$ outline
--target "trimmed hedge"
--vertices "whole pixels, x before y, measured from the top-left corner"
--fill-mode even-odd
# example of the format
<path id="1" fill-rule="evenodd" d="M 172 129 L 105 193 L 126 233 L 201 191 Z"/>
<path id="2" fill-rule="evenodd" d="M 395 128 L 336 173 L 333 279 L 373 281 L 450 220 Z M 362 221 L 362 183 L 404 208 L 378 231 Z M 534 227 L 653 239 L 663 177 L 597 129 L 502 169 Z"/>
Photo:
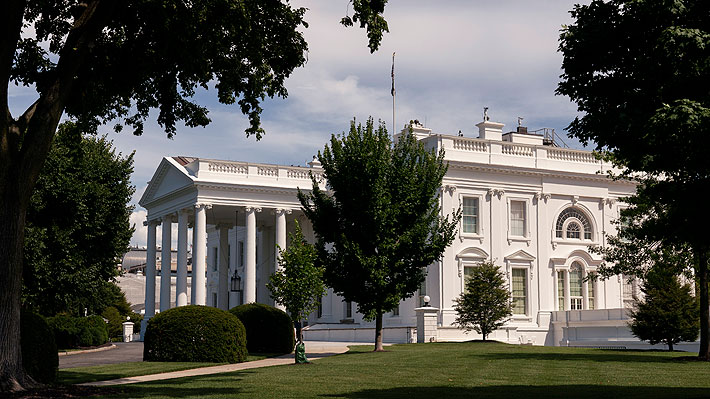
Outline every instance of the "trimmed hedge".
<path id="1" fill-rule="evenodd" d="M 283 311 L 274 307 L 257 303 L 250 303 L 231 308 L 230 312 L 239 318 L 246 328 L 247 348 L 250 353 L 290 353 L 294 350 L 295 340 L 294 326 L 290 317 Z"/>
<path id="2" fill-rule="evenodd" d="M 143 357 L 145 361 L 216 362 L 236 363 L 245 361 L 247 357 L 246 336 L 244 327 L 238 318 L 226 311 L 211 307 L 192 305 L 169 309 L 152 317 L 148 322 L 144 338 L 144 352 Z"/>
<path id="3" fill-rule="evenodd" d="M 62 349 L 96 346 L 98 346 L 108 342 L 108 328 L 102 317 L 97 315 L 86 317 L 73 317 L 65 315 L 58 315 L 53 317 L 48 318 L 47 321 L 53 332 L 57 346 Z"/>
<path id="4" fill-rule="evenodd" d="M 20 326 L 21 330 L 21 346 L 22 360 L 25 371 L 37 382 L 46 383 L 52 383 L 56 380 L 58 365 L 58 354 L 53 332 L 45 319 L 41 316 L 22 309 Z"/>

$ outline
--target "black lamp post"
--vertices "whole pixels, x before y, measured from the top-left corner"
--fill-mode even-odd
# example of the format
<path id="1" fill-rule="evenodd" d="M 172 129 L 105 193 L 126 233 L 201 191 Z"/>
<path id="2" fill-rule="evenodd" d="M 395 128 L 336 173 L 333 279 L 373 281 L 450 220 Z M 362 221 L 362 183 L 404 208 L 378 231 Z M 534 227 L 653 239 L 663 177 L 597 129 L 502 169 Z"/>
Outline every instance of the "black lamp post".
<path id="1" fill-rule="evenodd" d="M 231 278 L 231 286 L 230 290 L 233 292 L 238 292 L 239 294 L 240 302 L 240 306 L 243 302 L 243 292 L 241 288 L 241 278 L 239 275 L 237 270 L 235 269 L 233 274 Z"/>

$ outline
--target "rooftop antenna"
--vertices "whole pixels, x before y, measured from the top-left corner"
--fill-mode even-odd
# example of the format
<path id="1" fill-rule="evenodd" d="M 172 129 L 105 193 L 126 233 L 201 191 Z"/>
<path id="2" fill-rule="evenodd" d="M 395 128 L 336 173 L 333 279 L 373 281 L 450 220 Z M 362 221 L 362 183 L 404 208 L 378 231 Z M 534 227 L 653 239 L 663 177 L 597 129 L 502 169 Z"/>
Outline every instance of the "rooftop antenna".
<path id="1" fill-rule="evenodd" d="M 392 59 L 391 80 L 392 78 L 391 96 L 392 94 L 392 115 L 393 121 L 392 134 L 394 135 L 396 132 L 395 108 L 395 94 L 396 96 L 395 83 L 394 65 L 395 59 L 395 52 L 393 52 Z"/>
<path id="2" fill-rule="evenodd" d="M 489 121 L 488 111 L 489 107 L 484 107 L 483 112 L 483 121 Z"/>

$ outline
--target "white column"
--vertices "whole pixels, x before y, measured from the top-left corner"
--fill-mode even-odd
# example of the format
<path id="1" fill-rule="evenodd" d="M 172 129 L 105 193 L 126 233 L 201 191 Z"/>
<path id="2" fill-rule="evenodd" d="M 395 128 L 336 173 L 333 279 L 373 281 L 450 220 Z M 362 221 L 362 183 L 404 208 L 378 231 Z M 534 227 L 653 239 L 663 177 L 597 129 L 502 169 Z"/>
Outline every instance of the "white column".
<path id="1" fill-rule="evenodd" d="M 161 262 L 160 310 L 161 312 L 170 309 L 171 301 L 171 245 L 172 215 L 167 215 L 162 218 L 162 239 Z"/>
<path id="2" fill-rule="evenodd" d="M 564 310 L 571 310 L 570 290 L 569 271 L 570 270 L 564 270 Z"/>
<path id="3" fill-rule="evenodd" d="M 145 275 L 146 280 L 145 303 L 145 311 L 144 318 L 141 324 L 141 341 L 143 338 L 148 320 L 155 315 L 155 291 L 156 285 L 155 281 L 156 269 L 156 230 L 158 222 L 154 220 L 152 220 L 145 223 L 148 229 L 147 236 L 147 243 Z"/>
<path id="4" fill-rule="evenodd" d="M 280 271 L 281 267 L 278 260 L 280 255 L 279 252 L 286 250 L 286 234 L 287 228 L 286 217 L 286 213 L 291 213 L 291 211 L 282 209 L 276 209 L 275 214 L 276 215 L 275 219 L 275 235 L 276 241 L 274 263 L 274 271 Z M 285 307 L 279 303 L 275 303 L 275 306 L 280 309 L 285 311 Z"/>
<path id="5" fill-rule="evenodd" d="M 230 226 L 221 223 L 218 227 L 219 233 L 219 254 L 218 277 L 218 308 L 224 310 L 228 310 L 229 306 L 228 302 L 229 298 L 229 290 L 228 286 L 229 278 L 229 257 L 228 253 L 229 249 L 229 244 L 228 235 Z"/>
<path id="6" fill-rule="evenodd" d="M 194 305 L 195 303 L 196 293 L 195 274 L 196 276 L 195 262 L 196 258 L 195 249 L 197 247 L 196 242 L 197 235 L 195 225 L 196 227 L 196 216 L 192 224 L 192 257 L 191 272 L 191 276 L 190 303 Z"/>
<path id="7" fill-rule="evenodd" d="M 176 306 L 183 306 L 187 305 L 188 294 L 187 291 L 187 240 L 188 214 L 186 210 L 180 210 L 178 214 L 177 261 L 176 301 Z"/>
<path id="8" fill-rule="evenodd" d="M 246 240 L 245 244 L 246 248 L 246 262 L 244 276 L 244 303 L 251 303 L 256 302 L 256 212 L 258 212 L 262 209 L 251 207 L 245 208 L 246 218 Z"/>
<path id="9" fill-rule="evenodd" d="M 193 233 L 194 235 L 193 260 L 193 274 L 192 283 L 194 290 L 194 296 L 191 302 L 196 305 L 206 305 L 206 261 L 205 257 L 206 247 L 206 209 L 212 205 L 200 204 L 195 205 L 195 206 L 195 221 Z"/>

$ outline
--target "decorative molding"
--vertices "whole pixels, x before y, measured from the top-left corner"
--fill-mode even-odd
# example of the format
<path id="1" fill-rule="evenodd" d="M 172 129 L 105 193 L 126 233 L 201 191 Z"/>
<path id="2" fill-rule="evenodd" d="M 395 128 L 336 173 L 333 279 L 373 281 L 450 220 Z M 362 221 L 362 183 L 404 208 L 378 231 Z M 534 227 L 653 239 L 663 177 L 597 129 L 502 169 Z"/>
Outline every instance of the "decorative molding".
<path id="1" fill-rule="evenodd" d="M 489 188 L 487 192 L 487 193 L 491 198 L 495 195 L 496 196 L 500 199 L 505 193 L 505 190 L 503 189 L 493 188 Z"/>
<path id="2" fill-rule="evenodd" d="M 200 209 L 198 208 L 203 207 L 207 210 L 212 209 L 212 204 L 206 203 L 195 203 L 194 206 L 195 209 Z"/>
<path id="3" fill-rule="evenodd" d="M 551 194 L 547 193 L 539 192 L 540 193 L 535 193 L 535 198 L 538 202 L 542 199 L 546 204 L 551 197 Z"/>
<path id="4" fill-rule="evenodd" d="M 251 206 L 247 206 L 246 208 L 245 206 L 245 212 L 254 212 L 258 213 L 262 212 L 262 208 L 260 207 Z"/>
<path id="5" fill-rule="evenodd" d="M 290 214 L 292 214 L 292 210 L 290 209 L 281 208 L 277 208 L 271 211 L 272 216 L 273 215 Z"/>
<path id="6" fill-rule="evenodd" d="M 573 197 L 572 195 L 571 201 L 573 205 L 576 205 L 579 201 L 579 197 L 578 195 L 574 195 Z"/>
<path id="7" fill-rule="evenodd" d="M 552 244 L 552 248 L 553 250 L 557 249 L 558 243 L 554 241 L 552 241 L 551 244 Z"/>
<path id="8" fill-rule="evenodd" d="M 615 198 L 606 198 L 602 201 L 611 208 L 617 201 Z"/>
<path id="9" fill-rule="evenodd" d="M 452 185 L 446 185 L 443 187 L 445 192 L 447 192 L 452 196 L 453 196 L 455 191 L 456 191 L 456 186 Z"/>

